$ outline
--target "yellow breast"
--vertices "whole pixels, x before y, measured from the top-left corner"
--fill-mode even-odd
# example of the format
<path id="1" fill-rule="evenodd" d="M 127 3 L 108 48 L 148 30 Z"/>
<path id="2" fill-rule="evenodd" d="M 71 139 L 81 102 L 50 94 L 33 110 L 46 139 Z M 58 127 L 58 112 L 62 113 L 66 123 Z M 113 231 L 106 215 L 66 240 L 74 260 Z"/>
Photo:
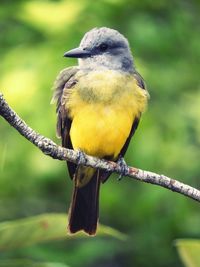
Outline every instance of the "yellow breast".
<path id="1" fill-rule="evenodd" d="M 74 149 L 80 149 L 90 155 L 100 157 L 111 156 L 115 158 L 118 156 L 130 133 L 131 128 L 134 120 L 145 108 L 147 100 L 147 95 L 146 91 L 139 88 L 136 81 L 132 75 L 125 75 L 115 71 L 103 71 L 99 72 L 96 71 L 85 74 L 79 72 L 77 76 L 78 83 L 73 89 L 69 91 L 66 103 L 66 107 L 72 119 L 72 123 L 70 131 L 70 135 L 72 143 Z"/>

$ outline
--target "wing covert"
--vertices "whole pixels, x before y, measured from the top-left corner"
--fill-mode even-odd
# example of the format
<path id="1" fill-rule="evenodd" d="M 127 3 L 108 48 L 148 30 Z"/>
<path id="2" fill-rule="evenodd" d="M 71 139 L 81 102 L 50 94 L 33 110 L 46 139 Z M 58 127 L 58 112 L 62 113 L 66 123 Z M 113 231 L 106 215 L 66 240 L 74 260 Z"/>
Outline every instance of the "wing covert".
<path id="1" fill-rule="evenodd" d="M 64 91 L 65 90 L 72 88 L 76 83 L 75 77 L 74 77 L 78 70 L 78 68 L 76 67 L 71 67 L 63 70 L 59 73 L 55 81 L 53 86 L 54 92 L 51 103 L 52 103 L 56 102 L 57 122 L 56 132 L 58 137 L 61 137 L 62 141 L 62 146 L 67 148 L 72 149 L 72 145 L 69 133 L 70 132 L 71 124 L 71 120 L 68 115 L 68 113 L 65 106 L 65 98 L 63 97 Z M 72 179 L 74 173 L 76 169 L 76 165 L 72 163 L 68 162 L 67 161 L 69 172 Z"/>

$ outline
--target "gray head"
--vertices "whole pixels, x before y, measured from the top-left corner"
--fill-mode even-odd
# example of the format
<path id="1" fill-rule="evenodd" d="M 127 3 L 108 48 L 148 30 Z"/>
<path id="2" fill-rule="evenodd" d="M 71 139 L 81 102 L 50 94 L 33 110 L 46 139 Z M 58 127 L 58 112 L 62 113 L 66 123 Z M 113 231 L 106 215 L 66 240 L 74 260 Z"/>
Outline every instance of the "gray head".
<path id="1" fill-rule="evenodd" d="M 124 36 L 117 31 L 106 27 L 100 28 L 95 28 L 86 33 L 82 39 L 79 47 L 69 51 L 64 54 L 65 57 L 73 57 L 79 59 L 79 67 L 82 69 L 93 70 L 108 69 L 128 72 L 132 73 L 134 69 L 133 62 L 133 58 L 130 49 L 128 41 Z"/>

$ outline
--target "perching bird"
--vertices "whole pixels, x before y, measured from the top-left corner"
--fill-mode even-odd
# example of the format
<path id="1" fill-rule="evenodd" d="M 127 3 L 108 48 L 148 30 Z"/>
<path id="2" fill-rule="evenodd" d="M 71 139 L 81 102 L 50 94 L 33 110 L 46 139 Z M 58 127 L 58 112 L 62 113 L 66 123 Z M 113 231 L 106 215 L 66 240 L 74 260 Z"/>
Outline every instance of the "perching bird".
<path id="1" fill-rule="evenodd" d="M 142 78 L 135 68 L 133 59 L 127 39 L 117 31 L 106 27 L 95 28 L 86 33 L 81 41 L 80 46 L 63 54 L 66 57 L 78 58 L 78 66 L 70 67 L 63 70 L 59 73 L 54 85 L 55 90 L 53 100 L 57 101 L 57 135 L 62 138 L 62 146 L 68 148 L 78 150 L 92 156 L 116 161 L 123 157 L 128 147 L 130 140 L 134 133 L 138 125 L 141 116 L 147 104 L 148 94 L 144 82 Z M 94 235 L 96 231 L 98 219 L 99 193 L 100 183 L 105 181 L 110 175 L 110 173 L 92 168 L 67 162 L 70 176 L 74 183 L 74 190 L 69 213 L 69 224 L 68 228 L 70 233 L 75 233 L 81 230 L 85 231 L 88 235 Z"/>

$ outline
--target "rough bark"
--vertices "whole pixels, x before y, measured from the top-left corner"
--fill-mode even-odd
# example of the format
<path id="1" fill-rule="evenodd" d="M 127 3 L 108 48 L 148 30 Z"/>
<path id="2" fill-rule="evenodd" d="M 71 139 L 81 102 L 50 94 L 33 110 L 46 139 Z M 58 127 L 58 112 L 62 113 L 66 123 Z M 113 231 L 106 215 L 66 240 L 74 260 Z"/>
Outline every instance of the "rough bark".
<path id="1" fill-rule="evenodd" d="M 115 162 L 103 160 L 87 155 L 80 157 L 80 152 L 64 148 L 56 144 L 51 140 L 41 135 L 28 126 L 9 106 L 5 100 L 2 94 L 0 92 L 0 115 L 12 126 L 22 135 L 28 140 L 35 145 L 45 154 L 55 159 L 62 160 L 67 160 L 76 163 L 89 166 L 96 168 L 102 169 L 109 172 L 115 172 L 122 175 L 144 182 L 149 183 L 160 186 L 179 193 L 199 202 L 200 202 L 200 192 L 199 190 L 188 185 L 166 176 L 148 171 L 143 170 L 133 167 L 126 166 L 125 173 L 121 165 Z"/>

